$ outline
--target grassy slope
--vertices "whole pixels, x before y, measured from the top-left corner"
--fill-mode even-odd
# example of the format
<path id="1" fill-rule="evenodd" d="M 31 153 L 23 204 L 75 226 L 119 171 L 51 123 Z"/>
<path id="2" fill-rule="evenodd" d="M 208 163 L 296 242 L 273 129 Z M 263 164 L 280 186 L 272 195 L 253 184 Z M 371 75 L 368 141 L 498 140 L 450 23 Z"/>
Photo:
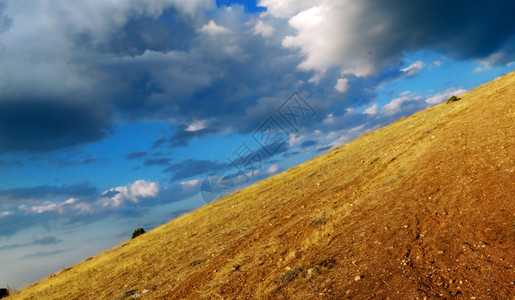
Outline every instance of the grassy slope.
<path id="1" fill-rule="evenodd" d="M 140 298 L 291 298 L 324 299 L 410 298 L 469 297 L 510 299 L 515 293 L 515 98 L 515 72 L 463 95 L 460 101 L 431 108 L 364 136 L 353 142 L 177 219 L 144 235 L 52 276 L 16 294 L 14 298 L 57 298 L 122 299 L 126 290 L 149 291 Z"/>

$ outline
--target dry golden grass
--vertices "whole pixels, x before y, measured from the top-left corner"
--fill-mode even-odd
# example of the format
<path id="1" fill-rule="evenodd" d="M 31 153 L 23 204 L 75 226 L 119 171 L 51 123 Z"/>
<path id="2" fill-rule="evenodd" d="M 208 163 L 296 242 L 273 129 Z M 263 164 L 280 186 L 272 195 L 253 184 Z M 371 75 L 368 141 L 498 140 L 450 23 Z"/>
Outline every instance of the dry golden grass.
<path id="1" fill-rule="evenodd" d="M 170 222 L 133 240 L 43 280 L 15 294 L 13 299 L 123 299 L 132 290 L 146 299 L 233 299 L 237 298 L 356 299 L 382 298 L 403 299 L 445 298 L 480 299 L 488 298 L 509 299 L 515 295 L 515 124 L 515 74 L 512 73 L 465 94 L 460 101 L 436 106 L 361 137 L 355 141 Z"/>

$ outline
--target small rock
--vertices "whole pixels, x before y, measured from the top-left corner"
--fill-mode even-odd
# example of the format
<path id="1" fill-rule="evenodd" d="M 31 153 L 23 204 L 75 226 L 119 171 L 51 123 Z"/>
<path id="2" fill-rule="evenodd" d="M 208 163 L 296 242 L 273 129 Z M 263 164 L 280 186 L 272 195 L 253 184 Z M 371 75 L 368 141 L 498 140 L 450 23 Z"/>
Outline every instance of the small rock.
<path id="1" fill-rule="evenodd" d="M 360 275 L 356 275 L 354 279 L 356 281 L 357 281 L 361 280 L 361 276 Z"/>
<path id="2" fill-rule="evenodd" d="M 144 290 L 143 289 L 141 293 L 144 294 L 149 292 L 149 290 L 145 289 Z"/>

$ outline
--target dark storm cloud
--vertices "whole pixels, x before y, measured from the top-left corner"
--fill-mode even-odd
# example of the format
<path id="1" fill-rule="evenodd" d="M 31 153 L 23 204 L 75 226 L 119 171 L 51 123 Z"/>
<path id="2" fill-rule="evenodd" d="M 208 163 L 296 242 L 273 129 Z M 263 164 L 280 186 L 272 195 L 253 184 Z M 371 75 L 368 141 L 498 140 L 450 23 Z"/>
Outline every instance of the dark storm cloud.
<path id="1" fill-rule="evenodd" d="M 491 2 L 458 2 L 397 0 L 388 2 L 373 0 L 356 2 L 356 17 L 337 2 L 321 0 L 313 2 L 312 6 L 325 5 L 331 9 L 323 11 L 323 25 L 312 29 L 307 24 L 287 19 L 310 6 L 305 3 L 290 2 L 283 5 L 301 7 L 283 18 L 275 18 L 274 1 L 260 1 L 269 8 L 270 15 L 262 16 L 247 14 L 242 6 L 211 10 L 213 3 L 209 1 L 195 1 L 193 10 L 179 1 L 161 1 L 155 10 L 143 1 L 122 3 L 114 8 L 85 2 L 76 7 L 80 17 L 71 19 L 57 10 L 31 10 L 12 1 L 0 7 L 0 33 L 9 43 L 4 42 L 0 68 L 13 71 L 11 76 L 0 76 L 7 88 L 0 91 L 0 152 L 34 152 L 47 151 L 100 140 L 111 127 L 112 120 L 170 120 L 175 133 L 159 139 L 155 147 L 168 143 L 173 146 L 185 146 L 191 140 L 222 132 L 250 133 L 258 127 L 265 117 L 295 90 L 301 89 L 320 114 L 302 127 L 314 129 L 331 111 L 337 117 L 344 114 L 346 108 L 365 105 L 376 98 L 375 88 L 383 82 L 404 76 L 399 70 L 404 53 L 425 49 L 431 49 L 459 59 L 480 59 L 491 65 L 507 63 L 515 57 L 515 23 L 510 21 L 515 4 L 509 1 Z M 17 35 L 16 24 L 30 24 L 34 36 L 52 36 L 53 44 L 34 43 Z M 254 25 L 259 18 L 276 30 L 267 37 L 254 33 Z M 348 91 L 337 93 L 333 87 L 340 77 L 348 78 Z M 306 81 L 319 70 L 326 72 L 317 86 Z M 328 47 L 310 47 L 313 35 L 327 41 Z M 197 120 L 206 121 L 207 127 L 193 131 L 185 130 Z M 205 28 L 212 20 L 222 31 L 212 31 Z M 48 18 L 55 20 L 55 26 L 43 23 Z M 297 69 L 303 60 L 308 63 Z M 93 24 L 86 20 L 99 20 Z"/>
<path id="2" fill-rule="evenodd" d="M 126 158 L 130 160 L 138 159 L 143 157 L 147 155 L 147 152 L 139 151 L 135 151 L 137 152 L 132 152 L 126 155 Z"/>
<path id="3" fill-rule="evenodd" d="M 5 8 L 5 3 L 1 2 L 0 3 L 0 33 L 9 29 L 12 23 L 12 19 L 4 15 L 3 12 Z"/>
<path id="4" fill-rule="evenodd" d="M 21 257 L 20 259 L 35 258 L 40 258 L 52 256 L 60 254 L 74 249 L 60 249 L 62 250 L 46 251 L 41 251 L 26 255 Z"/>
<path id="5" fill-rule="evenodd" d="M 325 147 L 321 147 L 315 150 L 318 152 L 324 152 L 331 149 L 332 148 L 334 147 L 332 146 L 323 146 Z"/>
<path id="6" fill-rule="evenodd" d="M 189 18 L 183 17 L 177 9 L 172 8 L 164 11 L 157 19 L 146 17 L 142 17 L 130 19 L 119 31 L 108 40 L 97 45 L 94 40 L 94 36 L 90 33 L 84 33 L 75 35 L 75 40 L 77 47 L 87 47 L 95 50 L 101 53 L 110 53 L 122 56 L 134 56 L 143 54 L 146 50 L 161 52 L 166 52 L 172 50 L 186 50 L 185 46 L 195 33 L 195 22 Z"/>
<path id="7" fill-rule="evenodd" d="M 152 148 L 152 149 L 156 149 L 161 147 L 167 143 L 168 139 L 166 138 L 161 138 L 157 140 L 153 143 Z"/>
<path id="8" fill-rule="evenodd" d="M 58 101 L 45 99 L 31 100 L 22 99 L 10 100 L 0 99 L 0 152 L 23 151 L 46 151 L 99 140 L 104 136 L 106 131 L 110 126 L 102 110 L 98 110 L 86 104 L 77 104 L 64 101 Z"/>
<path id="9" fill-rule="evenodd" d="M 216 130 L 212 128 L 205 128 L 193 131 L 187 131 L 188 126 L 184 124 L 176 126 L 176 131 L 170 139 L 170 144 L 173 146 L 187 146 L 189 141 L 192 139 L 196 139 L 205 136 L 216 133 Z"/>
<path id="10" fill-rule="evenodd" d="M 302 142 L 300 146 L 302 148 L 307 148 L 317 144 L 318 142 L 314 140 L 309 140 Z"/>
<path id="11" fill-rule="evenodd" d="M 445 53 L 453 54 L 460 58 L 485 58 L 505 47 L 512 46 L 515 29 L 515 24 L 512 20 L 512 13 L 515 9 L 515 1 L 505 1 L 487 2 L 475 0 L 464 3 L 456 1 L 416 1 L 400 0 L 387 2 L 375 0 L 370 2 L 370 7 L 387 16 L 389 20 L 395 21 L 390 28 L 390 43 L 386 49 L 394 48 L 394 43 L 400 41 L 405 51 L 415 48 L 433 47 Z M 396 39 L 394 33 L 398 34 Z M 510 53 L 512 58 L 514 53 Z"/>
<path id="12" fill-rule="evenodd" d="M 147 166 L 153 166 L 157 165 L 166 166 L 170 164 L 170 159 L 166 158 L 158 158 L 156 159 L 149 159 L 144 162 L 144 165 Z"/>
<path id="13" fill-rule="evenodd" d="M 13 167 L 18 167 L 22 166 L 22 163 L 18 161 L 14 161 L 0 160 L 0 167 L 4 168 Z"/>
<path id="14" fill-rule="evenodd" d="M 282 157 L 287 158 L 301 154 L 302 152 L 297 150 L 293 150 L 295 151 L 286 152 L 282 154 Z"/>
<path id="15" fill-rule="evenodd" d="M 17 188 L 5 190 L 0 190 L 0 200 L 4 199 L 17 200 L 26 200 L 43 199 L 51 197 L 82 197 L 91 196 L 97 194 L 98 192 L 97 188 L 92 186 L 88 183 L 82 183 L 74 185 L 52 186 L 47 186 L 49 185 L 35 187 L 25 188 Z"/>
<path id="16" fill-rule="evenodd" d="M 199 175 L 206 173 L 212 173 L 221 171 L 228 168 L 228 163 L 222 163 L 214 161 L 208 160 L 199 160 L 189 159 L 178 163 L 172 164 L 162 172 L 172 173 L 171 181 L 175 181 Z"/>
<path id="17" fill-rule="evenodd" d="M 58 239 L 54 236 L 50 236 L 43 238 L 35 239 L 32 244 L 37 245 L 51 245 L 59 243 L 63 241 Z"/>
<path id="18" fill-rule="evenodd" d="M 269 0 L 261 0 L 262 5 L 267 5 L 271 14 L 285 18 L 290 18 L 289 23 L 297 32 L 282 41 L 287 48 L 299 50 L 304 59 L 298 68 L 308 71 L 324 72 L 334 67 L 338 67 L 343 75 L 369 76 L 398 63 L 406 53 L 427 49 L 435 50 L 446 56 L 450 56 L 460 59 L 481 59 L 492 60 L 492 53 L 499 62 L 513 60 L 515 24 L 511 21 L 511 15 L 515 8 L 515 3 L 511 1 L 484 2 L 477 0 L 464 3 L 456 1 L 415 1 L 401 0 L 389 1 L 369 0 L 352 3 L 353 10 L 346 9 L 349 3 L 345 2 L 322 0 L 316 1 L 311 7 L 317 7 L 311 11 L 304 2 L 292 2 L 281 5 Z M 312 47 L 314 35 L 323 47 Z M 316 21 L 314 26 L 309 25 L 304 19 L 311 17 Z M 502 56 L 504 60 L 497 59 Z"/>
<path id="19" fill-rule="evenodd" d="M 50 236 L 48 237 L 47 237 L 36 239 L 31 242 L 23 244 L 13 244 L 4 246 L 0 246 L 0 251 L 2 250 L 6 250 L 19 248 L 36 245 L 53 245 L 58 244 L 62 242 L 62 240 L 58 239 L 54 236 Z"/>
<path id="20" fill-rule="evenodd" d="M 145 67 L 131 69 L 129 65 L 120 63 L 124 58 L 130 60 L 149 51 L 163 54 L 173 51 L 187 51 L 191 40 L 196 36 L 196 29 L 203 24 L 203 11 L 214 7 L 210 0 L 197 0 L 187 4 L 180 1 L 171 0 L 153 3 L 135 1 L 113 5 L 96 4 L 86 1 L 59 9 L 50 9 L 51 3 L 39 3 L 38 9 L 33 9 L 33 4 L 20 1 L 5 1 L 0 4 L 0 69 L 8 72 L 0 72 L 0 152 L 36 152 L 49 151 L 100 140 L 111 127 L 112 117 L 116 116 L 118 120 L 137 119 L 148 117 L 163 109 L 162 104 L 155 107 L 145 104 L 150 96 L 164 92 L 161 83 L 155 80 L 155 74 L 160 72 L 162 65 L 150 63 Z M 187 79 L 181 86 L 189 84 Z M 44 20 L 53 19 L 51 23 Z M 67 10 L 75 10 L 72 14 Z"/>

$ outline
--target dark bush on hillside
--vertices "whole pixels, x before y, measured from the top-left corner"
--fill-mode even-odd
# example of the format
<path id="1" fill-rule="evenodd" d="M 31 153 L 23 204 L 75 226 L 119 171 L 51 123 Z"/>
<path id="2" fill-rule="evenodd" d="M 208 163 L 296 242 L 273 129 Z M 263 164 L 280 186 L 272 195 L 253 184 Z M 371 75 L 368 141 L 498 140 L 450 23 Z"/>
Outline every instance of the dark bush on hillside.
<path id="1" fill-rule="evenodd" d="M 145 230 L 142 228 L 138 228 L 133 232 L 132 239 L 133 239 L 145 233 Z"/>
<path id="2" fill-rule="evenodd" d="M 454 96 L 452 96 L 447 100 L 447 104 L 451 102 L 454 102 L 459 100 L 462 98 L 457 98 L 459 97 L 452 95 Z"/>
<path id="3" fill-rule="evenodd" d="M 5 288 L 0 288 L 0 299 L 1 299 L 5 297 L 9 296 L 9 290 Z"/>

